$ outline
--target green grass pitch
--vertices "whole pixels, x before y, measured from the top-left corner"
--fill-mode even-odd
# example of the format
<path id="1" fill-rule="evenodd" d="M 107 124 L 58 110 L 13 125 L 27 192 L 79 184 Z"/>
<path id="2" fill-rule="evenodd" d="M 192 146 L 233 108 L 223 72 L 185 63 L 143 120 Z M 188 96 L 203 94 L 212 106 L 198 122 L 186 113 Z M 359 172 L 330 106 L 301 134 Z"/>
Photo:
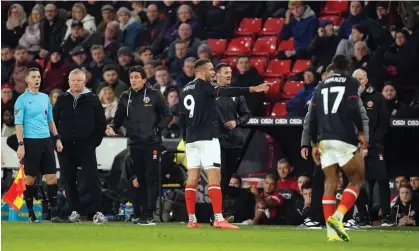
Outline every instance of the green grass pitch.
<path id="1" fill-rule="evenodd" d="M 137 251 L 141 250 L 158 251 L 173 251 L 177 250 L 186 251 L 214 251 L 221 250 L 234 251 L 245 250 L 260 251 L 265 250 L 276 251 L 281 250 L 288 251 L 295 250 L 326 251 L 353 250 L 371 251 L 375 250 L 384 251 L 392 251 L 403 250 L 410 251 L 419 250 L 419 228 L 398 228 L 372 229 L 349 232 L 351 239 L 349 243 L 338 242 L 330 243 L 326 241 L 326 230 L 304 230 L 288 227 L 243 226 L 240 230 L 229 230 L 213 229 L 207 224 L 202 224 L 200 229 L 187 229 L 185 224 L 159 224 L 155 226 L 141 226 L 125 223 L 111 223 L 104 225 L 95 225 L 90 222 L 75 224 L 53 224 L 49 223 L 33 224 L 22 222 L 2 222 L 1 227 L 2 240 L 1 245 L 1 250 L 8 251 L 30 250 L 49 251 Z"/>

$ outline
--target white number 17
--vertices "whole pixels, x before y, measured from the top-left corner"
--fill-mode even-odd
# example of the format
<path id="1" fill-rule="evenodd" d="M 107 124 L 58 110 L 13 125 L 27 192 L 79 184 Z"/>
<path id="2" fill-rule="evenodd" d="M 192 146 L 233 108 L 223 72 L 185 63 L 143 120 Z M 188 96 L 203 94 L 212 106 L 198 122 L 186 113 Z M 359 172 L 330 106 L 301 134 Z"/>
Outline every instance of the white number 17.
<path id="1" fill-rule="evenodd" d="M 336 113 L 343 98 L 343 96 L 345 92 L 345 87 L 343 86 L 333 86 L 335 87 L 330 87 L 330 93 L 337 93 L 337 96 L 334 102 L 331 113 L 333 114 Z M 329 88 L 325 88 L 321 90 L 321 93 L 323 97 L 323 100 L 324 114 L 328 115 L 327 114 L 329 113 L 328 108 Z"/>

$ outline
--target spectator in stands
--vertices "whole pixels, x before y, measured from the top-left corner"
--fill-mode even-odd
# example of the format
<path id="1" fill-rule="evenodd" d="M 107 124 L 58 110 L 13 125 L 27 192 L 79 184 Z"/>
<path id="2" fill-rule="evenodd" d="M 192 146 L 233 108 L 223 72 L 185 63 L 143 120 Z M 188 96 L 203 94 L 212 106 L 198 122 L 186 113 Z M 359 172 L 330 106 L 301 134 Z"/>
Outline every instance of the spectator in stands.
<path id="1" fill-rule="evenodd" d="M 68 38 L 72 33 L 73 24 L 75 21 L 81 23 L 82 33 L 83 36 L 86 37 L 91 34 L 95 32 L 97 29 L 96 25 L 95 18 L 89 14 L 87 12 L 86 8 L 83 3 L 75 3 L 72 8 L 72 10 L 71 19 L 67 20 L 66 24 L 67 26 L 67 30 L 64 38 Z"/>
<path id="2" fill-rule="evenodd" d="M 42 75 L 42 69 L 40 65 L 33 61 L 28 62 L 27 55 L 27 49 L 23 47 L 19 46 L 18 45 L 15 49 L 14 54 L 15 62 L 13 66 L 9 75 L 10 77 L 10 82 L 14 87 L 15 90 L 18 95 L 22 94 L 26 90 L 27 86 L 25 79 L 26 75 L 26 70 L 30 68 L 36 68 L 40 69 Z"/>
<path id="3" fill-rule="evenodd" d="M 188 82 L 192 81 L 195 77 L 194 67 L 195 62 L 197 59 L 193 57 L 189 57 L 185 59 L 183 67 L 183 72 L 177 76 L 176 80 L 176 84 L 179 88 L 183 88 Z"/>
<path id="4" fill-rule="evenodd" d="M 376 5 L 376 9 L 377 19 L 375 20 L 380 26 L 383 32 L 389 32 L 390 28 L 390 17 L 389 17 L 387 9 L 388 3 L 380 2 L 379 1 Z"/>
<path id="5" fill-rule="evenodd" d="M 63 90 L 59 89 L 54 89 L 50 92 L 49 96 L 52 107 L 53 105 L 53 108 L 57 100 L 58 96 L 61 96 L 59 95 L 63 94 Z"/>
<path id="6" fill-rule="evenodd" d="M 13 66 L 14 62 L 14 58 L 13 49 L 9 46 L 6 45 L 2 45 L 1 52 L 1 84 L 3 85 L 4 83 L 9 81 L 10 77 L 9 75 Z"/>
<path id="7" fill-rule="evenodd" d="M 347 40 L 353 32 L 353 26 L 359 24 L 365 27 L 366 33 L 362 33 L 366 35 L 369 33 L 372 34 L 374 38 L 378 38 L 381 33 L 381 30 L 379 24 L 367 16 L 363 11 L 363 7 L 361 1 L 351 1 L 350 6 L 350 12 L 348 16 L 341 25 L 338 31 L 338 36 Z"/>
<path id="8" fill-rule="evenodd" d="M 107 58 L 115 60 L 117 57 L 117 52 L 120 47 L 120 44 L 118 39 L 120 31 L 119 24 L 117 21 L 112 21 L 108 22 L 104 31 L 99 30 L 92 34 L 83 41 L 81 45 L 86 48 L 90 48 L 94 45 L 103 45 L 105 54 Z"/>
<path id="9" fill-rule="evenodd" d="M 144 47 L 140 47 L 138 51 L 138 63 L 142 66 L 144 66 L 144 63 L 148 61 L 153 59 L 153 54 L 151 48 L 152 47 L 146 46 L 142 46 Z"/>
<path id="10" fill-rule="evenodd" d="M 383 95 L 386 100 L 389 116 L 397 116 L 398 109 L 402 109 L 407 106 L 406 105 L 406 104 L 398 99 L 396 90 L 395 89 L 394 85 L 390 82 L 385 82 L 384 85 L 382 92 Z"/>
<path id="11" fill-rule="evenodd" d="M 241 55 L 237 56 L 237 68 L 238 72 L 233 78 L 231 84 L 232 87 L 244 87 L 255 86 L 260 84 L 264 81 L 262 77 L 258 72 L 254 66 L 250 66 L 250 59 L 248 55 Z M 252 116 L 261 116 L 261 117 L 265 116 L 265 112 L 263 104 L 265 98 L 264 94 L 252 94 L 252 96 L 248 95 L 244 95 L 246 102 L 247 106 L 252 113 Z"/>
<path id="12" fill-rule="evenodd" d="M 39 54 L 40 58 L 45 58 L 49 55 L 49 50 L 60 47 L 65 37 L 67 27 L 64 19 L 60 18 L 58 14 L 56 5 L 54 3 L 50 3 L 45 6 L 45 18 L 41 21 L 40 26 L 40 44 L 41 50 Z"/>
<path id="13" fill-rule="evenodd" d="M 172 86 L 176 86 L 176 82 L 170 79 L 168 69 L 163 66 L 158 66 L 155 73 L 156 83 L 153 87 L 155 89 L 160 90 L 162 94 L 164 93 L 167 88 Z"/>
<path id="14" fill-rule="evenodd" d="M 130 67 L 134 65 L 134 56 L 133 51 L 130 47 L 126 46 L 120 48 L 117 53 L 118 59 L 119 74 L 119 78 L 124 82 L 126 83 L 130 83 L 129 78 L 129 71 Z"/>
<path id="15" fill-rule="evenodd" d="M 370 60 L 370 56 L 369 49 L 367 45 L 364 41 L 359 41 L 355 43 L 354 51 L 354 55 L 351 57 L 352 61 L 351 62 L 351 66 L 353 70 L 360 69 L 367 70 L 368 66 L 368 61 Z"/>
<path id="16" fill-rule="evenodd" d="M 136 19 L 139 20 L 140 23 L 143 23 L 147 18 L 145 5 L 145 1 L 144 3 L 141 1 L 132 1 L 131 4 L 132 11 L 132 15 L 135 16 Z"/>
<path id="17" fill-rule="evenodd" d="M 168 88 L 167 88 L 165 92 L 164 93 L 165 98 L 167 103 L 168 103 L 169 107 L 171 107 L 179 103 L 179 97 L 180 95 L 179 90 L 177 87 L 173 86 Z"/>
<path id="18" fill-rule="evenodd" d="M 168 58 L 168 63 L 170 75 L 173 79 L 176 79 L 178 75 L 180 75 L 183 71 L 183 67 L 185 59 L 189 56 L 188 53 L 187 43 L 186 43 L 182 41 L 176 41 L 175 48 L 175 57 L 173 58 Z"/>
<path id="19" fill-rule="evenodd" d="M 33 8 L 30 16 L 29 17 L 29 25 L 26 27 L 25 32 L 22 36 L 19 41 L 19 45 L 20 45 L 28 49 L 28 51 L 32 52 L 38 55 L 40 51 L 40 23 L 43 18 L 44 18 L 44 6 L 39 4 L 36 4 Z"/>
<path id="20" fill-rule="evenodd" d="M 105 87 L 100 90 L 100 91 L 98 95 L 105 113 L 106 121 L 108 125 L 112 120 L 114 118 L 118 103 L 113 90 L 111 87 Z"/>
<path id="21" fill-rule="evenodd" d="M 288 203 L 290 203 L 288 211 L 286 217 L 286 225 L 299 225 L 311 221 L 309 218 L 311 213 L 312 189 L 312 184 L 309 180 L 300 187 L 301 191 L 301 195 L 295 195 Z"/>
<path id="22" fill-rule="evenodd" d="M 167 88 L 163 94 L 165 98 L 166 103 L 169 105 L 169 109 L 172 113 L 173 114 L 178 114 L 178 107 L 179 99 L 180 95 L 179 90 L 176 86 L 172 86 Z M 178 122 L 178 116 L 174 115 L 174 116 L 172 120 L 167 127 L 163 129 L 162 133 L 163 137 L 168 138 L 178 138 L 180 135 L 180 128 Z"/>
<path id="23" fill-rule="evenodd" d="M 161 2 L 160 3 L 159 9 L 163 17 L 164 17 L 168 24 L 172 24 L 176 22 L 177 16 L 177 10 L 180 5 L 178 2 L 169 0 L 165 0 Z"/>
<path id="24" fill-rule="evenodd" d="M 285 201 L 284 197 L 280 193 L 275 192 L 276 188 L 276 180 L 274 176 L 269 173 L 265 178 L 263 187 L 263 191 L 260 193 L 257 188 L 258 187 L 252 186 L 251 191 L 255 197 L 256 205 L 256 211 L 255 216 L 252 220 L 248 220 L 242 223 L 244 224 L 253 225 L 264 224 L 271 225 L 280 224 L 280 216 L 278 210 L 284 205 Z"/>
<path id="25" fill-rule="evenodd" d="M 383 62 L 386 68 L 387 73 L 392 81 L 397 85 L 400 86 L 411 84 L 416 85 L 416 81 L 418 74 L 417 68 L 416 66 L 418 62 L 417 56 L 418 50 L 417 41 L 413 39 L 410 42 L 409 39 L 410 35 L 408 31 L 403 29 L 399 30 L 395 33 L 395 43 L 389 48 L 385 54 L 382 62 Z"/>
<path id="26" fill-rule="evenodd" d="M 398 176 L 395 178 L 395 182 L 394 182 L 396 187 L 397 195 L 392 198 L 390 204 L 391 208 L 393 208 L 399 198 L 399 194 L 401 186 L 404 186 L 409 185 L 409 178 L 406 176 Z"/>
<path id="27" fill-rule="evenodd" d="M 310 176 L 307 174 L 303 174 L 299 176 L 297 180 L 298 187 L 301 194 L 303 192 L 302 190 L 302 186 L 306 183 L 311 181 L 311 176 Z"/>
<path id="28" fill-rule="evenodd" d="M 205 28 L 206 34 L 206 38 L 219 39 L 224 39 L 232 37 L 234 23 L 232 15 L 235 10 L 231 6 L 228 2 L 222 1 L 212 1 L 212 3 L 207 4 L 205 12 L 205 16 L 204 20 L 202 24 Z"/>
<path id="29" fill-rule="evenodd" d="M 144 69 L 146 73 L 147 77 L 147 80 L 150 85 L 153 86 L 156 84 L 155 71 L 156 73 L 156 66 L 160 65 L 159 64 L 159 61 L 155 60 L 147 60 L 149 61 L 145 61 L 144 65 Z"/>
<path id="30" fill-rule="evenodd" d="M 242 186 L 242 178 L 237 174 L 233 174 L 232 178 L 230 179 L 229 186 L 239 188 L 243 187 Z"/>
<path id="31" fill-rule="evenodd" d="M 76 68 L 78 68 L 80 69 L 88 67 L 89 63 L 89 61 L 87 57 L 87 52 L 83 47 L 79 46 L 76 46 L 70 53 L 71 58 L 74 64 L 70 65 L 70 71 Z"/>
<path id="32" fill-rule="evenodd" d="M 96 93 L 100 94 L 101 90 L 106 87 L 108 87 L 112 90 L 115 97 L 119 98 L 122 93 L 123 92 L 129 89 L 128 85 L 123 81 L 119 79 L 119 77 L 118 68 L 114 65 L 105 65 L 103 69 L 103 82 L 99 84 L 98 89 L 97 87 Z"/>
<path id="33" fill-rule="evenodd" d="M 292 190 L 298 193 L 299 193 L 299 191 L 298 184 L 296 179 L 291 177 L 291 173 L 293 169 L 287 159 L 283 158 L 278 161 L 277 166 L 277 171 L 279 178 L 277 182 L 276 188 L 278 189 L 287 190 Z"/>
<path id="34" fill-rule="evenodd" d="M 2 45 L 6 45 L 12 47 L 10 48 L 14 48 L 18 45 L 20 37 L 24 34 L 27 23 L 27 17 L 25 11 L 21 5 L 16 3 L 10 6 L 8 13 L 8 17 L 6 22 L 2 22 L 2 27 L 1 32 L 2 30 L 1 39 Z"/>
<path id="35" fill-rule="evenodd" d="M 169 47 L 168 56 L 168 60 L 169 62 L 173 60 L 176 56 L 176 45 L 180 42 L 182 42 L 186 44 L 187 50 L 187 54 L 190 56 L 197 57 L 198 46 L 199 47 L 201 43 L 201 40 L 200 40 L 193 35 L 192 31 L 192 27 L 188 23 L 184 23 L 179 26 L 178 33 L 178 38 L 174 41 L 173 41 Z"/>
<path id="36" fill-rule="evenodd" d="M 352 27 L 352 32 L 348 39 L 342 39 L 338 45 L 337 49 L 336 50 L 336 55 L 340 55 L 342 54 L 351 57 L 354 55 L 354 49 L 356 42 L 361 41 L 365 41 L 368 39 L 366 27 L 357 24 Z"/>
<path id="37" fill-rule="evenodd" d="M 321 73 L 325 71 L 327 66 L 329 65 L 334 55 L 335 55 L 336 49 L 340 41 L 340 39 L 335 35 L 334 31 L 334 27 L 332 21 L 328 19 L 321 22 L 320 27 L 317 32 L 318 34 L 311 42 L 307 49 L 308 53 L 312 54 L 312 64 L 316 69 L 317 73 Z"/>
<path id="38" fill-rule="evenodd" d="M 5 109 L 10 108 L 14 109 L 14 104 L 16 100 L 16 99 L 14 96 L 14 92 L 12 84 L 6 83 L 2 85 L 1 86 L 1 110 L 3 114 L 4 110 Z"/>
<path id="39" fill-rule="evenodd" d="M 307 48 L 315 36 L 317 30 L 319 26 L 319 22 L 314 12 L 308 5 L 304 5 L 303 1 L 290 1 L 288 7 L 289 8 L 285 16 L 285 22 L 280 34 L 281 40 L 287 40 L 293 37 L 294 39 L 294 50 L 290 50 L 278 53 L 278 58 L 289 58 L 293 57 L 298 58 L 309 59 L 310 57 L 309 53 L 307 52 Z"/>
<path id="40" fill-rule="evenodd" d="M 166 25 L 165 20 L 160 18 L 158 5 L 152 2 L 147 8 L 147 12 L 146 14 L 147 18 L 143 24 L 146 32 L 146 36 L 145 40 L 146 44 L 150 44 L 150 46 L 154 55 L 158 55 L 162 52 L 163 46 L 162 42 L 164 34 L 164 30 Z"/>
<path id="41" fill-rule="evenodd" d="M 61 45 L 64 56 L 67 57 L 74 48 L 80 45 L 86 39 L 85 34 L 83 28 L 83 23 L 79 21 L 74 21 L 71 25 L 71 34 L 63 41 L 62 45 Z"/>
<path id="42" fill-rule="evenodd" d="M 59 89 L 64 90 L 68 88 L 68 84 L 67 73 L 69 72 L 70 64 L 67 60 L 65 60 L 62 54 L 61 48 L 51 49 L 50 52 L 51 54 L 50 59 L 46 66 L 44 73 L 44 83 L 43 87 L 41 91 L 48 94 L 54 89 Z"/>
<path id="43" fill-rule="evenodd" d="M 139 43 L 141 26 L 140 22 L 133 17 L 132 18 L 131 13 L 128 8 L 124 7 L 121 7 L 117 12 L 118 20 L 120 24 L 120 29 L 121 31 L 119 35 L 119 41 L 121 45 L 121 46 L 125 46 L 130 48 L 133 52 L 136 49 Z"/>
<path id="44" fill-rule="evenodd" d="M 198 59 L 210 59 L 214 66 L 218 65 L 219 62 L 215 59 L 212 53 L 211 49 L 208 44 L 204 43 L 200 43 L 202 44 L 199 46 L 197 51 Z"/>
<path id="45" fill-rule="evenodd" d="M 108 65 L 113 64 L 113 61 L 105 56 L 105 54 L 104 49 L 102 45 L 93 45 L 90 50 L 92 59 L 93 59 L 89 66 L 89 70 L 92 74 L 92 78 L 98 83 L 102 82 L 103 80 L 103 70 L 104 66 Z"/>
<path id="46" fill-rule="evenodd" d="M 419 176 L 411 176 L 410 179 L 410 185 L 413 189 L 413 190 L 419 197 Z"/>
<path id="47" fill-rule="evenodd" d="M 196 38 L 200 38 L 201 31 L 201 27 L 198 20 L 197 19 L 195 14 L 192 10 L 190 6 L 183 4 L 177 10 L 177 20 L 165 33 L 164 38 L 167 43 L 172 43 L 180 33 L 178 30 L 181 26 L 183 24 L 189 24 L 190 28 L 190 35 L 196 37 Z M 194 52 L 195 54 L 196 50 L 196 48 Z"/>
<path id="48" fill-rule="evenodd" d="M 110 4 L 106 4 L 101 8 L 101 12 L 102 20 L 98 26 L 97 29 L 98 32 L 104 33 L 107 27 L 108 23 L 109 23 L 116 20 L 116 12 L 115 7 Z"/>
<path id="49" fill-rule="evenodd" d="M 286 107 L 288 114 L 288 116 L 293 117 L 304 117 L 308 110 L 308 106 L 311 99 L 313 95 L 315 89 L 319 82 L 320 78 L 318 73 L 317 73 L 315 68 L 308 68 L 304 73 L 304 88 L 298 91 L 296 95 L 290 100 L 286 103 Z"/>
<path id="50" fill-rule="evenodd" d="M 399 198 L 396 202 L 392 209 L 392 218 L 397 226 L 415 226 L 419 225 L 419 202 L 418 197 L 414 196 L 412 187 L 409 185 L 401 185 L 399 193 Z"/>
<path id="51" fill-rule="evenodd" d="M 12 108 L 6 108 L 2 114 L 2 120 L 1 137 L 8 137 L 16 133 L 16 131 L 14 121 L 14 109 Z"/>

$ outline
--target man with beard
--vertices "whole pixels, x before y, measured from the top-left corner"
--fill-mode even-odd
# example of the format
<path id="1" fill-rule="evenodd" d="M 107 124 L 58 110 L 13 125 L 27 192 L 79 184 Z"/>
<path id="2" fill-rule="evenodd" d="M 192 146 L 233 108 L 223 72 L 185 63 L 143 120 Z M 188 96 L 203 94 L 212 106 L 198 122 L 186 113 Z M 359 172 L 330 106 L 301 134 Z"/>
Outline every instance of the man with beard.
<path id="1" fill-rule="evenodd" d="M 83 23 L 80 21 L 74 21 L 71 25 L 71 34 L 66 40 L 65 39 L 61 45 L 63 51 L 66 56 L 69 55 L 72 50 L 83 42 L 85 38 L 83 35 Z"/>
<path id="2" fill-rule="evenodd" d="M 5 109 L 2 115 L 2 127 L 1 136 L 4 137 L 8 137 L 14 134 L 15 134 L 16 130 L 15 131 L 14 116 L 13 110 L 12 108 L 9 108 Z"/>
<path id="3" fill-rule="evenodd" d="M 115 98 L 119 98 L 123 92 L 129 89 L 129 88 L 126 83 L 119 79 L 119 75 L 117 67 L 114 65 L 106 65 L 103 69 L 103 77 L 104 81 L 100 83 L 96 91 L 97 95 L 104 87 L 111 87 L 114 92 Z"/>
<path id="4" fill-rule="evenodd" d="M 122 81 L 126 83 L 130 83 L 129 72 L 130 67 L 133 66 L 134 62 L 134 58 L 133 51 L 128 47 L 124 46 L 119 49 L 117 53 L 118 66 L 119 70 L 119 77 Z"/>

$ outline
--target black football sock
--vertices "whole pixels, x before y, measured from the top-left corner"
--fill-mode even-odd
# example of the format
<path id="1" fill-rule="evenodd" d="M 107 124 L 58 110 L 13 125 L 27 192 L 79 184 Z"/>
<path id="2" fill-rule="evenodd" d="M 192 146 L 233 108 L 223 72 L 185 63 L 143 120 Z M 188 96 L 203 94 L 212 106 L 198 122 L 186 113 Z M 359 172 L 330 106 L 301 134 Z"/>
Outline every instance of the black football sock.
<path id="1" fill-rule="evenodd" d="M 34 186 L 32 185 L 26 185 L 26 190 L 24 192 L 24 197 L 29 214 L 30 213 L 32 212 L 33 214 L 33 204 L 34 190 Z"/>

